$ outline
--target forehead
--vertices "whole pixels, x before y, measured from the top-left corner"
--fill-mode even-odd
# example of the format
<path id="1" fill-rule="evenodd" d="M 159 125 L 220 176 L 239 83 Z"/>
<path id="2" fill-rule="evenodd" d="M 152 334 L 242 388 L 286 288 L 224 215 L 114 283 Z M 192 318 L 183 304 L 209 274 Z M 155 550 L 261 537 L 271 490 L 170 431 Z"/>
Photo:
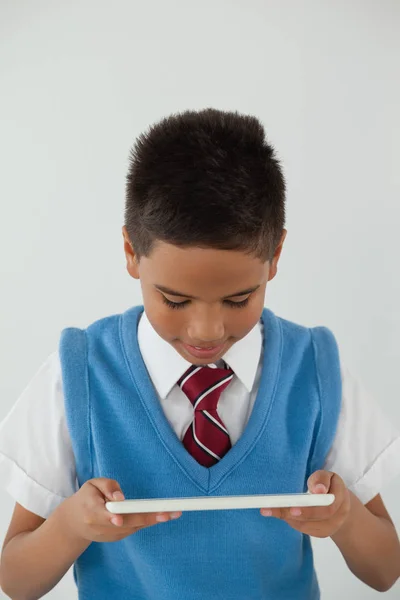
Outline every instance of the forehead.
<path id="1" fill-rule="evenodd" d="M 163 286 L 182 293 L 199 297 L 210 294 L 216 297 L 221 297 L 262 284 L 267 278 L 269 265 L 259 259 L 240 251 L 193 247 L 184 248 L 161 242 L 158 242 L 154 247 L 149 257 L 142 257 L 140 261 L 140 277 L 150 284 Z"/>

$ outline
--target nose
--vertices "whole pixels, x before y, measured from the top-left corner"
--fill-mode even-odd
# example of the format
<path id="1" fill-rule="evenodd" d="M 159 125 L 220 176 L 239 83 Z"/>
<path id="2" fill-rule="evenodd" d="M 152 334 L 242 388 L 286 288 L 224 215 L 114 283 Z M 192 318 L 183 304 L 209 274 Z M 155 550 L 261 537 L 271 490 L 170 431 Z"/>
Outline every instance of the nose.
<path id="1" fill-rule="evenodd" d="M 224 341 L 225 331 L 224 324 L 219 311 L 209 310 L 200 310 L 194 315 L 188 326 L 188 337 L 193 341 L 194 345 L 208 343 L 211 345 L 216 345 Z"/>

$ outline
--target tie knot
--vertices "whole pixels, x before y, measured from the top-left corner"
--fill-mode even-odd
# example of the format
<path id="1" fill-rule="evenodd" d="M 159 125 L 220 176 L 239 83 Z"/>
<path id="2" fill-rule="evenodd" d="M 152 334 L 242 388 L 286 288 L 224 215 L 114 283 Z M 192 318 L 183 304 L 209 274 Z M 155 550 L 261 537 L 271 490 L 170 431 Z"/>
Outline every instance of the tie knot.
<path id="1" fill-rule="evenodd" d="M 233 377 L 233 371 L 229 368 L 223 368 L 204 366 L 198 366 L 192 365 L 177 382 L 178 385 L 187 396 L 196 410 L 216 410 L 219 399 L 222 392 L 229 384 Z"/>

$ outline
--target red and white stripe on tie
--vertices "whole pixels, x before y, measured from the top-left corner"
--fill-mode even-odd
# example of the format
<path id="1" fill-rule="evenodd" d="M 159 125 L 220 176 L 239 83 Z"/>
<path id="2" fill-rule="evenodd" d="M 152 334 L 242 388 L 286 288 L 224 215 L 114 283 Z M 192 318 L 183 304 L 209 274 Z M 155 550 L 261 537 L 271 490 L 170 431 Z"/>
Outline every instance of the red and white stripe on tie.
<path id="1" fill-rule="evenodd" d="M 224 424 L 217 413 L 217 406 L 221 393 L 229 384 L 233 377 L 233 371 L 229 368 L 219 368 L 214 365 L 206 366 L 198 366 L 192 365 L 178 381 L 178 384 L 194 406 L 194 419 L 184 435 L 183 444 L 192 456 L 203 466 L 210 467 L 219 461 L 231 447 L 229 434 Z"/>

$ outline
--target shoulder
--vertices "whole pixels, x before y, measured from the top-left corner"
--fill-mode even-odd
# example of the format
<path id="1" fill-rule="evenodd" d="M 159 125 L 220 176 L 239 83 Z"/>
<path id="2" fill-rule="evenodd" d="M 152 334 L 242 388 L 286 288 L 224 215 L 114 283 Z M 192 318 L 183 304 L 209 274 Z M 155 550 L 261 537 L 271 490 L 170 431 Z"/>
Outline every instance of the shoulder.
<path id="1" fill-rule="evenodd" d="M 111 323 L 119 321 L 123 313 L 113 313 L 113 314 L 100 317 L 88 323 L 84 324 L 76 325 L 72 324 L 67 326 L 62 329 L 61 333 L 72 331 L 90 332 L 103 329 L 107 327 Z"/>
<path id="2" fill-rule="evenodd" d="M 269 309 L 265 309 L 274 316 L 280 328 L 288 343 L 294 342 L 301 343 L 302 346 L 308 346 L 312 347 L 317 363 L 326 347 L 330 353 L 329 359 L 338 363 L 339 359 L 339 350 L 337 338 L 331 328 L 325 325 L 307 325 L 275 315 Z"/>
<path id="3" fill-rule="evenodd" d="M 72 325 L 66 327 L 61 331 L 59 341 L 59 350 L 62 356 L 66 348 L 85 348 L 88 338 L 95 343 L 98 342 L 102 343 L 106 342 L 109 336 L 119 336 L 119 332 L 123 318 L 134 317 L 144 307 L 138 306 L 133 306 L 125 311 L 101 317 L 85 325 L 76 326 Z"/>
<path id="4" fill-rule="evenodd" d="M 318 333 L 321 332 L 326 335 L 334 336 L 333 332 L 328 326 L 320 324 L 321 325 L 307 325 L 279 316 L 275 315 L 281 325 L 283 329 L 291 330 L 303 333 L 308 333 L 312 335 L 316 332 Z"/>

